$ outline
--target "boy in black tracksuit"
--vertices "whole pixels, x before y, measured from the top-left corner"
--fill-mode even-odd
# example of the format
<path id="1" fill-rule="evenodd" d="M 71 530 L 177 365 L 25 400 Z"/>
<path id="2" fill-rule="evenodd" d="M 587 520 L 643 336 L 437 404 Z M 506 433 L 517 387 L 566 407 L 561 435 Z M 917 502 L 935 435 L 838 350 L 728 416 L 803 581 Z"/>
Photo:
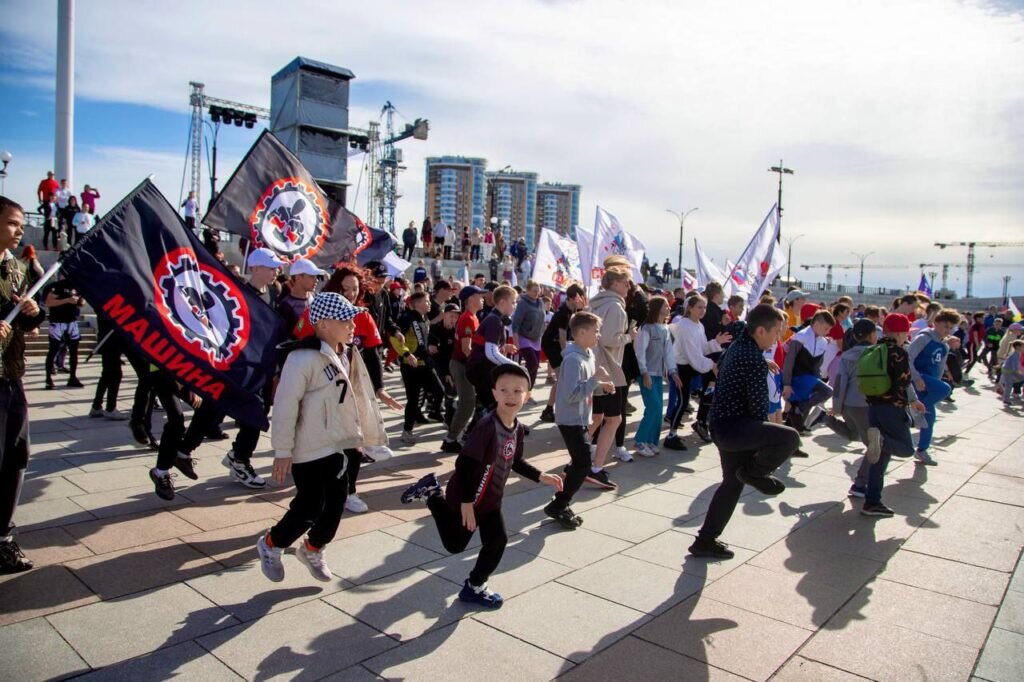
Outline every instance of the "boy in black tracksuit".
<path id="1" fill-rule="evenodd" d="M 407 397 L 405 408 L 402 441 L 408 445 L 416 444 L 412 432 L 413 428 L 421 414 L 419 406 L 421 395 L 425 393 L 427 397 L 427 404 L 431 406 L 430 417 L 440 420 L 439 407 L 443 394 L 443 388 L 434 368 L 435 364 L 430 356 L 429 347 L 436 344 L 430 338 L 429 326 L 425 316 L 429 305 L 426 293 L 418 292 L 409 296 L 408 307 L 402 315 L 398 327 L 404 337 L 401 342 L 397 336 L 391 336 L 391 344 L 398 356 L 401 367 L 401 374 Z"/>
<path id="2" fill-rule="evenodd" d="M 454 411 L 455 387 L 454 381 L 450 373 L 450 364 L 454 347 L 456 342 L 455 333 L 455 327 L 462 310 L 457 303 L 446 303 L 442 309 L 442 316 L 440 320 L 430 326 L 431 352 L 431 356 L 439 379 L 444 391 L 444 424 L 450 425 Z"/>
<path id="3" fill-rule="evenodd" d="M 505 484 L 511 472 L 562 490 L 562 478 L 552 474 L 542 473 L 523 459 L 524 426 L 516 419 L 530 393 L 530 377 L 520 365 L 502 364 L 493 371 L 494 394 L 497 405 L 495 410 L 477 422 L 456 460 L 454 473 L 443 493 L 433 473 L 426 475 L 402 494 L 402 503 L 425 499 L 437 526 L 439 534 L 446 549 L 455 554 L 465 549 L 475 530 L 479 526 L 482 544 L 476 564 L 459 595 L 460 600 L 477 603 L 492 608 L 499 608 L 503 602 L 502 596 L 488 589 L 486 581 L 498 566 L 508 540 L 501 507 Z"/>

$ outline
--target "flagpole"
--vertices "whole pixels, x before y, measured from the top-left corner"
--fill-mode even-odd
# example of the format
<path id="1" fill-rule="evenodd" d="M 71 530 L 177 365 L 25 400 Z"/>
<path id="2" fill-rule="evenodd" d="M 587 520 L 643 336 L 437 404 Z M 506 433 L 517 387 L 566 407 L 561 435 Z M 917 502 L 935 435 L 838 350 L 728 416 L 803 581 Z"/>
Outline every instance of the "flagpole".
<path id="1" fill-rule="evenodd" d="M 10 325 L 20 312 L 23 303 L 28 300 L 33 298 L 44 285 L 54 276 L 61 266 L 61 261 L 55 261 L 50 267 L 30 289 L 22 296 L 20 301 L 16 304 L 3 320 Z"/>
<path id="2" fill-rule="evenodd" d="M 113 330 L 110 330 L 89 353 L 84 362 L 88 363 L 95 354 L 95 353 L 99 352 L 102 347 L 109 339 L 113 333 Z"/>
<path id="3" fill-rule="evenodd" d="M 247 239 L 246 246 L 243 255 L 243 262 L 241 268 L 242 275 L 247 274 L 247 263 L 252 241 L 251 239 Z"/>

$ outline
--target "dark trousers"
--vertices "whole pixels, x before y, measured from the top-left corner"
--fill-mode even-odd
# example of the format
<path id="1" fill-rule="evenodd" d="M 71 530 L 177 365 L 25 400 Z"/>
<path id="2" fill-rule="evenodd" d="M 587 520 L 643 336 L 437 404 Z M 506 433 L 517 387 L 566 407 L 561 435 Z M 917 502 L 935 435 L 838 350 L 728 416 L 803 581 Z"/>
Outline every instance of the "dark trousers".
<path id="1" fill-rule="evenodd" d="M 121 361 L 122 352 L 118 347 L 108 351 L 105 347 L 101 352 L 102 369 L 97 385 L 96 391 L 92 406 L 95 409 L 103 409 L 103 400 L 106 396 L 106 411 L 112 411 L 116 409 L 119 389 L 123 376 Z"/>
<path id="2" fill-rule="evenodd" d="M 5 537 L 9 535 L 12 528 L 12 521 L 19 499 L 29 455 L 28 408 L 23 386 L 21 380 L 0 379 L 0 460 L 0 536 Z"/>
<path id="3" fill-rule="evenodd" d="M 670 430 L 674 431 L 678 430 L 679 424 L 685 411 L 689 406 L 691 386 L 696 377 L 701 377 L 699 402 L 696 421 L 706 425 L 708 416 L 713 398 L 713 392 L 709 392 L 709 384 L 715 380 L 713 372 L 701 374 L 690 365 L 676 365 L 682 384 L 680 391 L 680 398 L 677 404 L 676 410 L 671 419 Z"/>
<path id="4" fill-rule="evenodd" d="M 539 352 L 530 347 L 520 347 L 519 352 L 520 356 L 523 360 L 530 378 L 531 388 L 536 386 L 536 379 L 540 362 Z"/>
<path id="5" fill-rule="evenodd" d="M 573 497 L 582 485 L 592 466 L 586 426 L 579 426 L 559 425 L 558 428 L 565 443 L 570 456 L 570 463 L 563 485 L 563 490 L 555 494 L 554 498 L 556 503 L 563 506 L 568 506 Z"/>
<path id="6" fill-rule="evenodd" d="M 471 246 L 471 260 L 475 262 L 480 260 L 480 244 L 476 244 Z"/>
<path id="7" fill-rule="evenodd" d="M 336 453 L 313 461 L 292 464 L 292 472 L 296 493 L 283 518 L 269 531 L 274 547 L 284 548 L 290 546 L 304 534 L 308 532 L 309 543 L 316 548 L 322 548 L 334 538 L 341 519 L 349 487 L 346 453 Z"/>
<path id="8" fill-rule="evenodd" d="M 482 360 L 473 365 L 467 364 L 467 377 L 475 389 L 478 406 L 477 412 L 493 410 L 496 406 L 496 401 L 493 394 L 494 383 L 491 377 L 491 373 L 495 365 L 488 360 Z M 476 424 L 474 419 L 472 424 Z"/>
<path id="9" fill-rule="evenodd" d="M 952 380 L 955 384 L 959 384 L 963 379 L 963 352 L 961 348 L 955 351 L 950 351 L 947 356 L 946 366 Z"/>
<path id="10" fill-rule="evenodd" d="M 167 471 L 173 466 L 179 451 L 182 447 L 183 439 L 186 431 L 183 410 L 177 394 L 175 383 L 170 377 L 160 372 L 154 372 L 151 377 L 154 394 L 164 408 L 166 421 L 160 438 L 156 466 L 160 470 Z"/>
<path id="11" fill-rule="evenodd" d="M 714 494 L 698 537 L 706 542 L 719 538 L 731 518 L 745 485 L 735 476 L 739 470 L 744 470 L 754 476 L 767 476 L 792 455 L 801 444 L 800 436 L 796 430 L 787 426 L 750 419 L 734 419 L 725 424 L 711 426 L 712 436 L 720 454 L 723 476 L 723 481 Z"/>
<path id="12" fill-rule="evenodd" d="M 453 246 L 445 245 L 443 249 L 443 255 L 444 259 L 449 260 L 452 258 L 452 252 Z"/>
<path id="13" fill-rule="evenodd" d="M 444 391 L 435 371 L 427 366 L 411 367 L 403 362 L 401 366 L 401 375 L 406 391 L 406 402 L 404 414 L 404 430 L 411 432 L 414 426 L 419 410 L 420 397 L 425 395 L 429 404 L 439 406 Z"/>
<path id="14" fill-rule="evenodd" d="M 868 418 L 870 427 L 879 429 L 881 436 L 881 455 L 878 462 L 869 466 L 865 499 L 866 503 L 880 503 L 884 481 L 884 475 L 892 455 L 908 457 L 915 451 L 910 428 L 911 423 L 906 408 L 885 404 L 869 404 L 868 409 Z"/>
<path id="15" fill-rule="evenodd" d="M 470 583 L 476 586 L 482 586 L 498 566 L 503 555 L 507 542 L 507 534 L 501 508 L 486 512 L 476 512 L 476 523 L 480 534 L 482 545 L 475 565 L 469 576 Z M 427 505 L 435 521 L 439 535 L 446 550 L 454 554 L 464 551 L 473 534 L 464 527 L 459 508 L 453 509 L 441 494 L 428 498 Z"/>
<path id="16" fill-rule="evenodd" d="M 403 246 L 402 257 L 404 260 L 411 261 L 414 255 L 415 245 L 404 244 Z"/>
<path id="17" fill-rule="evenodd" d="M 59 233 L 55 221 L 47 220 L 44 225 L 43 244 L 43 249 L 48 249 L 50 245 L 51 234 L 52 236 L 52 245 L 54 249 L 59 248 Z"/>
<path id="18" fill-rule="evenodd" d="M 66 337 L 61 339 L 48 338 L 49 346 L 45 361 L 45 365 L 47 381 L 52 381 L 52 376 L 54 373 L 56 359 L 59 352 L 63 347 L 67 347 L 70 359 L 69 364 L 69 378 L 73 379 L 77 377 L 78 355 L 79 340 L 72 340 Z"/>

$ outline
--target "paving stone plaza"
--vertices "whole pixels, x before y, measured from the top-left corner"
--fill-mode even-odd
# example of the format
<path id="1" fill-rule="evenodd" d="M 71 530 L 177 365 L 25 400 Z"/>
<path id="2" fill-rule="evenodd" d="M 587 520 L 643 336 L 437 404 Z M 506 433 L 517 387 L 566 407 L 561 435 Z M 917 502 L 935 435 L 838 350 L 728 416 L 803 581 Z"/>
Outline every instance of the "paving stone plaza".
<path id="1" fill-rule="evenodd" d="M 232 441 L 207 442 L 197 451 L 199 482 L 178 477 L 178 496 L 170 503 L 157 498 L 146 474 L 156 455 L 132 442 L 126 425 L 86 417 L 98 373 L 96 361 L 81 374 L 87 389 L 44 391 L 41 363 L 35 360 L 26 379 L 31 412 L 32 460 L 17 516 L 18 540 L 37 568 L 0 579 L 0 679 L 20 681 L 67 678 L 135 680 L 399 679 L 414 680 L 830 680 L 1024 680 L 1024 573 L 1019 565 L 1024 538 L 1024 411 L 1005 411 L 983 378 L 977 391 L 956 391 L 956 405 L 940 404 L 935 468 L 894 459 L 883 498 L 898 514 L 889 520 L 864 518 L 845 496 L 860 450 L 820 428 L 803 442 L 810 455 L 779 470 L 788 490 L 772 499 L 748 490 L 722 538 L 737 551 L 732 561 L 715 562 L 686 556 L 721 473 L 716 448 L 687 436 L 688 449 L 610 468 L 621 488 L 612 494 L 586 486 L 573 506 L 586 520 L 576 532 L 562 531 L 541 513 L 551 489 L 514 478 L 505 494 L 509 547 L 490 585 L 507 598 L 503 609 L 489 613 L 462 605 L 456 595 L 475 557 L 476 540 L 461 555 L 446 555 L 425 506 L 400 504 L 399 493 L 427 471 L 450 476 L 455 456 L 438 454 L 441 426 L 419 427 L 419 445 L 399 447 L 400 414 L 385 413 L 396 458 L 363 467 L 358 489 L 370 512 L 344 516 L 338 538 L 326 551 L 335 581 L 320 584 L 290 555 L 284 583 L 270 583 L 260 571 L 253 543 L 282 514 L 292 495 L 291 486 L 255 493 L 230 481 L 220 461 Z M 555 425 L 538 422 L 541 403 L 526 410 L 528 460 L 542 470 L 558 471 L 568 458 Z M 264 434 L 253 465 L 269 477 L 271 444 Z M 127 371 L 120 404 L 126 409 L 134 386 Z M 395 373 L 387 378 L 394 395 L 405 399 Z"/>

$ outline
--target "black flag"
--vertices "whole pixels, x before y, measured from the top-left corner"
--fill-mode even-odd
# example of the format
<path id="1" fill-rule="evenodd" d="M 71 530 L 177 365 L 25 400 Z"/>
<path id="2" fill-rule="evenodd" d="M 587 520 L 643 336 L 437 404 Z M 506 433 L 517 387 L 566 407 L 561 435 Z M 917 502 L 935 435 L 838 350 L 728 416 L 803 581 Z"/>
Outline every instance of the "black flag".
<path id="1" fill-rule="evenodd" d="M 250 287 L 237 281 L 202 245 L 155 186 L 147 179 L 107 214 L 64 258 L 63 269 L 99 314 L 109 317 L 118 333 L 131 343 L 144 357 L 201 396 L 216 403 L 237 420 L 265 430 L 269 424 L 258 395 L 275 368 L 275 345 L 282 336 L 280 317 Z"/>
<path id="2" fill-rule="evenodd" d="M 254 248 L 267 247 L 287 262 L 304 257 L 320 267 L 329 267 L 341 261 L 356 261 L 361 264 L 383 259 L 396 243 L 387 232 L 366 226 L 357 216 L 326 195 L 295 155 L 266 129 L 254 144 L 213 203 L 202 222 L 209 227 L 234 233 L 252 240 Z"/>

